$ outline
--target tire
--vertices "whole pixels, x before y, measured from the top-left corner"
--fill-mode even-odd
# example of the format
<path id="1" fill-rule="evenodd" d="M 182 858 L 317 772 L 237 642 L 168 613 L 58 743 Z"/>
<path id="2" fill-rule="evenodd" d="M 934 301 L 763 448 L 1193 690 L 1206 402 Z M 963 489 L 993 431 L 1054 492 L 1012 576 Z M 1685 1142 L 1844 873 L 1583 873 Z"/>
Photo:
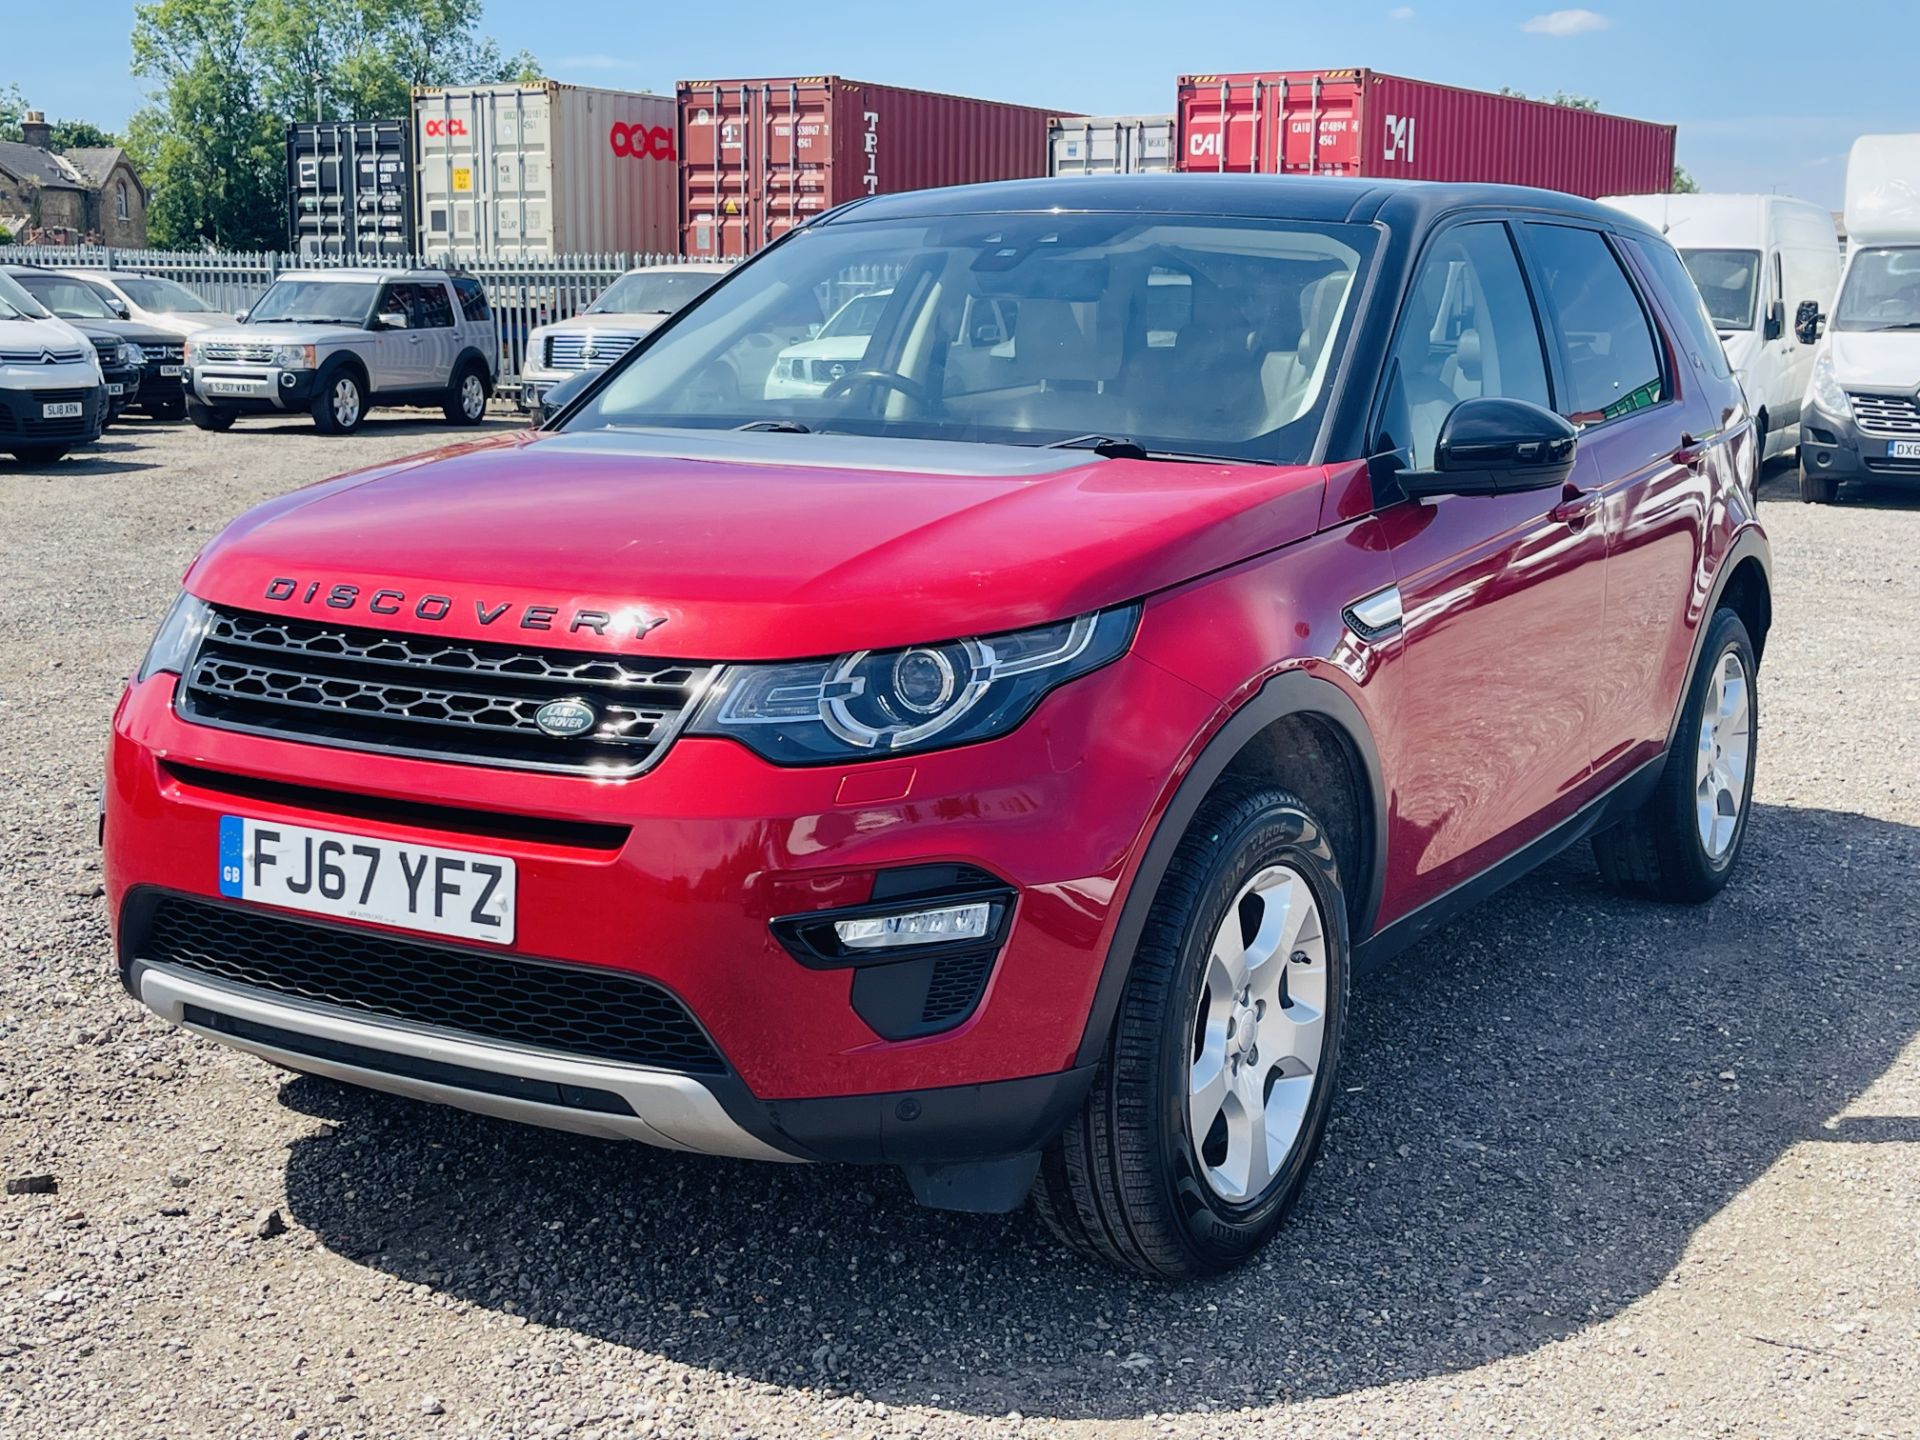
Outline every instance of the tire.
<path id="1" fill-rule="evenodd" d="M 147 415 L 154 421 L 166 423 L 177 423 L 187 415 L 187 402 L 183 399 L 172 399 L 155 403 L 147 407 Z"/>
<path id="2" fill-rule="evenodd" d="M 1799 493 L 1803 503 L 1828 504 L 1835 503 L 1838 497 L 1838 483 L 1832 475 L 1810 471 L 1802 457 L 1799 469 Z"/>
<path id="3" fill-rule="evenodd" d="M 1712 618 L 1697 670 L 1690 682 L 1676 733 L 1654 793 L 1633 816 L 1592 839 L 1603 881 L 1619 892 L 1672 903 L 1700 903 L 1724 887 L 1743 847 L 1751 805 L 1758 736 L 1757 663 L 1749 633 L 1736 611 L 1722 607 Z M 1729 698 L 1728 679 L 1737 671 L 1738 699 Z M 1709 706 L 1725 718 L 1717 727 L 1709 725 Z"/>
<path id="4" fill-rule="evenodd" d="M 1334 1095 L 1348 985 L 1348 936 L 1338 868 L 1322 827 L 1299 797 L 1273 786 L 1229 780 L 1206 798 L 1179 846 L 1148 914 L 1109 1040 L 1083 1110 L 1044 1155 L 1033 1193 L 1038 1213 L 1063 1240 L 1082 1253 L 1154 1277 L 1183 1278 L 1222 1271 L 1250 1257 L 1282 1222 L 1296 1201 L 1321 1142 Z M 1281 1007 L 1244 1003 L 1215 952 L 1244 944 L 1251 923 L 1254 953 L 1268 943 L 1268 920 L 1282 927 L 1273 940 L 1300 963 L 1275 957 L 1251 967 L 1248 989 L 1265 988 Z M 1236 1103 L 1256 1085 L 1269 1123 L 1286 1126 L 1268 1164 L 1258 1165 L 1248 1151 L 1251 1107 Z M 1209 1060 L 1218 1061 L 1220 1104 L 1195 1094 Z M 1276 1066 L 1290 1049 L 1309 1055 L 1316 1003 L 1318 1045 L 1310 1063 Z"/>
<path id="5" fill-rule="evenodd" d="M 364 384 L 353 370 L 342 368 L 332 372 L 323 379 L 310 407 L 317 428 L 322 434 L 337 435 L 352 434 L 360 428 L 366 416 L 366 393 Z"/>
<path id="6" fill-rule="evenodd" d="M 194 426 L 204 431 L 215 432 L 224 432 L 231 429 L 237 418 L 237 412 L 231 409 L 207 406 L 197 401 L 188 401 L 185 407 L 186 416 Z"/>
<path id="7" fill-rule="evenodd" d="M 32 445 L 16 447 L 11 452 L 17 460 L 24 464 L 33 465 L 49 465 L 57 462 L 67 455 L 71 447 L 62 445 Z"/>
<path id="8" fill-rule="evenodd" d="M 450 424 L 477 425 L 485 420 L 488 395 L 485 370 L 481 365 L 470 361 L 456 372 L 443 405 L 443 413 Z"/>

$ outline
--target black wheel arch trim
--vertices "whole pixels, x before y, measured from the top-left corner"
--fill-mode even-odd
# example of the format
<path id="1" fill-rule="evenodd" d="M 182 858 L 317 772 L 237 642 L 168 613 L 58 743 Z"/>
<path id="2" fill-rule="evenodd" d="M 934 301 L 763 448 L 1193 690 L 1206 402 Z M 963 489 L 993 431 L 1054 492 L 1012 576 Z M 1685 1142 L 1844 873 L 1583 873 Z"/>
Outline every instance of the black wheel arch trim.
<path id="1" fill-rule="evenodd" d="M 1266 727 L 1294 715 L 1314 716 L 1336 728 L 1352 747 L 1365 775 L 1368 827 L 1362 843 L 1372 852 L 1368 888 L 1350 931 L 1356 946 L 1373 931 L 1385 881 L 1387 822 L 1386 788 L 1377 748 L 1361 708 L 1338 685 L 1297 669 L 1276 675 L 1229 717 L 1196 757 L 1159 820 L 1129 888 L 1106 955 L 1076 1059 L 1078 1065 L 1093 1066 L 1105 1049 L 1147 917 L 1176 849 L 1203 801 L 1237 756 Z"/>
<path id="2" fill-rule="evenodd" d="M 484 352 L 476 346 L 468 345 L 457 356 L 450 372 L 450 377 L 456 379 L 461 376 L 469 365 L 478 366 L 487 394 L 491 396 L 495 383 L 491 367 Z"/>
<path id="3" fill-rule="evenodd" d="M 1771 552 L 1768 540 L 1757 524 L 1748 524 L 1738 532 L 1714 574 L 1708 600 L 1700 613 L 1691 642 L 1691 654 L 1685 679 L 1675 700 L 1672 720 L 1668 726 L 1667 744 L 1669 751 L 1679 731 L 1681 716 L 1701 660 L 1713 616 L 1720 607 L 1731 579 L 1747 560 L 1758 564 L 1766 585 L 1769 614 L 1771 610 Z M 1764 654 L 1765 635 L 1750 635 L 1758 662 Z"/>
<path id="4" fill-rule="evenodd" d="M 318 394 L 342 368 L 351 369 L 355 374 L 362 391 L 363 407 L 372 398 L 370 372 L 364 359 L 353 351 L 340 351 L 322 360 L 315 373 L 314 394 Z"/>

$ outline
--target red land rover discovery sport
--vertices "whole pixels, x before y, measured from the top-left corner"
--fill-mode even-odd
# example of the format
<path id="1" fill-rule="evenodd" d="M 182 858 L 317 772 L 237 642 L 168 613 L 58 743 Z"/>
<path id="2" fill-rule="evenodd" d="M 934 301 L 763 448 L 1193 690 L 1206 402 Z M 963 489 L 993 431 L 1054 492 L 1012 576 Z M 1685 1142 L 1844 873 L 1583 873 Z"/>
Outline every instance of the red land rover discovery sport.
<path id="1" fill-rule="evenodd" d="M 1752 426 L 1696 290 L 1666 242 L 1621 214 L 1546 191 L 1266 177 L 1168 177 L 964 188 L 857 201 L 773 245 L 553 409 L 545 427 L 358 472 L 260 505 L 205 548 L 114 716 L 104 831 L 120 967 L 129 991 L 168 1020 L 284 1066 L 549 1126 L 728 1156 L 897 1164 L 925 1203 L 980 1211 L 1035 1206 L 1076 1247 L 1158 1275 L 1216 1270 L 1249 1255 L 1296 1201 L 1333 1105 L 1350 978 L 1557 850 L 1588 839 L 1609 882 L 1669 902 L 1713 896 L 1740 854 L 1755 761 L 1755 681 L 1770 619 L 1768 552 L 1751 504 Z M 876 296 L 859 336 L 813 337 L 860 294 Z"/>

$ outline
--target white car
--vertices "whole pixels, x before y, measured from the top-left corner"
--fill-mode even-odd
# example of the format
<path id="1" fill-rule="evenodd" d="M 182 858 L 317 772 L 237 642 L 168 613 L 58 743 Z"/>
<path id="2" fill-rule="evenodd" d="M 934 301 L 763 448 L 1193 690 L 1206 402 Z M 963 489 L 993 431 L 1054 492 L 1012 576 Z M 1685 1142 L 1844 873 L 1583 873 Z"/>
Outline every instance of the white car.
<path id="1" fill-rule="evenodd" d="M 764 398 L 771 400 L 820 397 L 837 380 L 857 369 L 893 291 L 890 287 L 857 294 L 839 307 L 810 339 L 784 348 L 777 357 L 765 383 Z"/>
<path id="2" fill-rule="evenodd" d="M 534 411 L 550 387 L 584 370 L 600 370 L 613 363 L 670 316 L 706 292 L 732 267 L 722 262 L 691 261 L 643 267 L 622 275 L 584 311 L 565 320 L 539 325 L 529 333 L 521 375 L 521 409 Z"/>
<path id="3" fill-rule="evenodd" d="M 85 281 L 125 318 L 138 321 L 157 329 L 183 336 L 226 322 L 229 317 L 189 288 L 170 279 L 118 271 L 73 269 L 62 272 Z"/>
<path id="4" fill-rule="evenodd" d="M 108 395 L 94 344 L 66 322 L 50 316 L 16 282 L 0 274 L 0 450 L 30 464 L 46 464 L 59 459 L 71 449 L 97 440 L 108 418 Z"/>

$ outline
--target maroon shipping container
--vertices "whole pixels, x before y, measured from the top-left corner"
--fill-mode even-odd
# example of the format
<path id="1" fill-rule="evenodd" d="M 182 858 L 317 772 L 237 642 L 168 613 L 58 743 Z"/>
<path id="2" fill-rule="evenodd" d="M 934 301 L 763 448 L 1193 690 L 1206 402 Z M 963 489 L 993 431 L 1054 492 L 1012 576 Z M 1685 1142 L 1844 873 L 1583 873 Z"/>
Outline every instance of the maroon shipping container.
<path id="1" fill-rule="evenodd" d="M 788 230 L 830 207 L 869 194 L 1046 175 L 1053 111 L 829 77 L 681 82 L 678 87 L 680 113 L 682 253 L 693 259 L 748 255 Z"/>
<path id="2" fill-rule="evenodd" d="M 1176 113 L 1179 170 L 1290 173 L 1524 184 L 1587 196 L 1663 192 L 1671 188 L 1675 127 L 1534 101 L 1408 79 L 1361 68 L 1185 76 L 1179 80 Z"/>

